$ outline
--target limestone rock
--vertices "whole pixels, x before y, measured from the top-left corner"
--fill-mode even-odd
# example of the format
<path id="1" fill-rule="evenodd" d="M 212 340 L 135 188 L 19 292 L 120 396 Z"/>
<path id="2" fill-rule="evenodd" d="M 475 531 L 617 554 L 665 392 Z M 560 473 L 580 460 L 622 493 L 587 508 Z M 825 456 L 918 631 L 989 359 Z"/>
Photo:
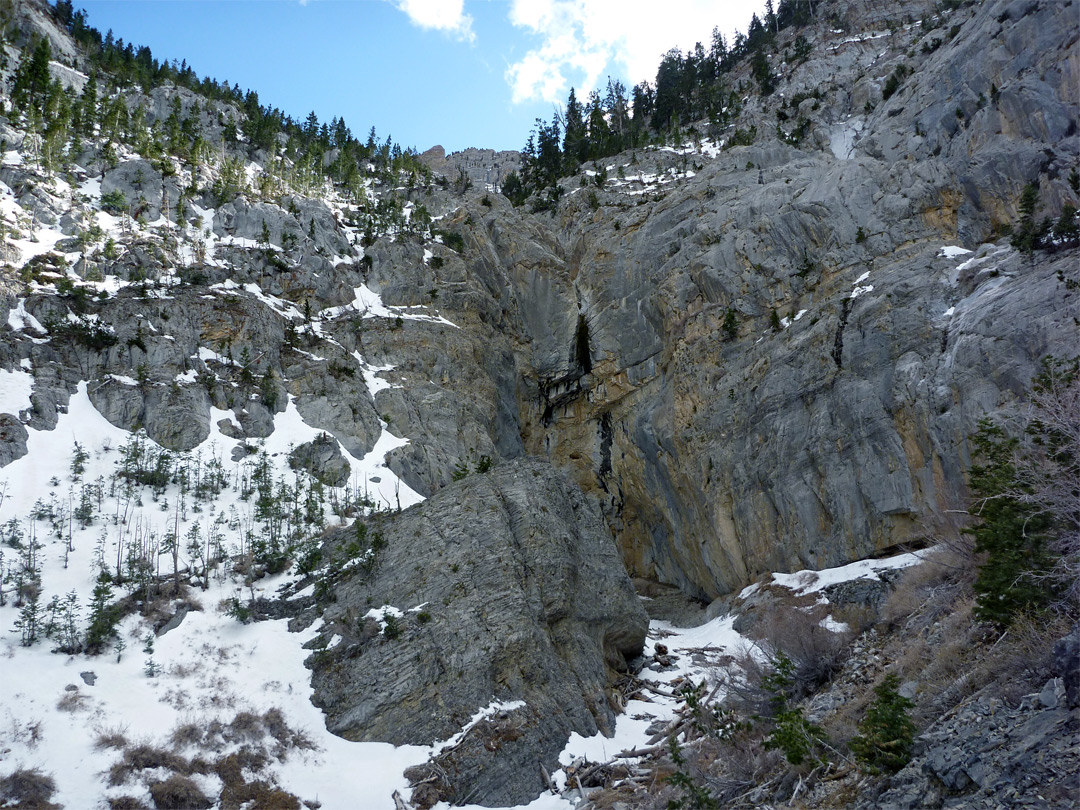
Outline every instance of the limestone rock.
<path id="1" fill-rule="evenodd" d="M 342 487 L 348 483 L 351 467 L 341 452 L 337 441 L 325 432 L 312 441 L 301 444 L 290 453 L 289 464 L 291 468 L 306 471 L 323 484 L 334 487 Z"/>
<path id="2" fill-rule="evenodd" d="M 26 443 L 28 436 L 27 430 L 19 420 L 10 414 L 0 414 L 0 467 L 5 466 L 15 459 L 22 457 L 28 452 Z"/>
<path id="3" fill-rule="evenodd" d="M 568 480 L 545 463 L 524 459 L 499 465 L 487 474 L 469 476 L 418 506 L 376 524 L 385 543 L 372 576 L 359 571 L 336 587 L 336 601 L 325 609 L 324 636 L 342 635 L 343 641 L 311 658 L 316 703 L 326 712 L 329 729 L 349 739 L 428 744 L 454 736 L 477 711 L 496 701 L 525 704 L 491 720 L 490 735 L 478 743 L 465 741 L 438 760 L 452 765 L 443 798 L 459 801 L 466 796 L 483 804 L 515 804 L 533 799 L 540 791 L 539 761 L 551 768 L 569 733 L 613 732 L 614 711 L 605 687 L 643 647 L 647 620 L 597 510 Z M 364 616 L 387 605 L 400 610 L 395 639 Z M 331 542 L 345 545 L 356 532 L 344 529 Z"/>
<path id="4" fill-rule="evenodd" d="M 134 159 L 121 162 L 114 168 L 105 172 L 101 181 L 101 192 L 103 196 L 119 191 L 124 197 L 133 217 L 143 216 L 147 221 L 154 221 L 160 217 L 163 198 L 163 176 L 148 160 Z M 175 191 L 170 196 L 174 201 L 177 197 Z"/>

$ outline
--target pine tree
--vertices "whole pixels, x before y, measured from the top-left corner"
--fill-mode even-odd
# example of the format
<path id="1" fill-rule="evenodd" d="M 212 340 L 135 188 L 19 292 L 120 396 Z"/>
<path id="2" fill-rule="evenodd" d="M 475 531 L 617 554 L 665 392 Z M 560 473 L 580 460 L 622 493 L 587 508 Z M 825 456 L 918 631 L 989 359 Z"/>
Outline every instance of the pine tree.
<path id="1" fill-rule="evenodd" d="M 588 151 L 588 142 L 581 104 L 577 100 L 574 88 L 571 88 L 564 114 L 565 131 L 563 140 L 564 170 L 572 173 L 586 158 Z"/>
<path id="2" fill-rule="evenodd" d="M 1016 498 L 1017 474 L 1015 459 L 1018 443 L 1016 437 L 1008 437 L 1001 428 L 984 419 L 971 440 L 980 463 L 971 467 L 971 486 L 978 500 L 973 512 L 980 522 L 967 530 L 975 539 L 975 552 L 987 555 L 979 569 L 974 588 L 976 599 L 975 613 L 978 618 L 1005 626 L 1020 610 L 1045 605 L 1050 595 L 1035 578 L 1047 569 L 1049 563 L 1046 551 L 1046 532 L 1050 524 L 1049 517 Z"/>
<path id="3" fill-rule="evenodd" d="M 19 617 L 14 624 L 14 628 L 19 632 L 22 646 L 31 646 L 37 641 L 43 630 L 44 617 L 35 592 L 26 601 L 21 608 Z"/>
<path id="4" fill-rule="evenodd" d="M 1013 247 L 1030 254 L 1038 245 L 1040 236 L 1036 227 L 1034 215 L 1038 200 L 1038 184 L 1033 182 L 1025 185 L 1018 203 L 1018 211 L 1020 219 L 1014 231 L 1011 242 Z"/>
<path id="5" fill-rule="evenodd" d="M 89 624 L 86 635 L 86 643 L 87 651 L 92 654 L 100 652 L 110 639 L 116 636 L 117 609 L 111 604 L 112 594 L 112 577 L 107 569 L 102 568 L 99 573 L 91 597 L 90 603 Z"/>
<path id="6" fill-rule="evenodd" d="M 15 109 L 25 114 L 33 110 L 40 114 L 43 110 L 50 82 L 48 66 L 51 58 L 50 46 L 47 39 L 41 39 L 35 47 L 29 59 L 24 56 L 13 78 L 11 97 Z"/>
<path id="7" fill-rule="evenodd" d="M 724 331 L 727 340 L 734 340 L 738 334 L 738 323 L 736 311 L 729 306 L 726 311 L 722 327 Z"/>
<path id="8" fill-rule="evenodd" d="M 915 727 L 907 712 L 915 705 L 911 700 L 898 693 L 899 678 L 891 672 L 874 689 L 876 697 L 859 726 L 859 734 L 851 741 L 850 746 L 857 759 L 869 773 L 898 772 L 910 759 L 910 750 L 914 739 Z"/>

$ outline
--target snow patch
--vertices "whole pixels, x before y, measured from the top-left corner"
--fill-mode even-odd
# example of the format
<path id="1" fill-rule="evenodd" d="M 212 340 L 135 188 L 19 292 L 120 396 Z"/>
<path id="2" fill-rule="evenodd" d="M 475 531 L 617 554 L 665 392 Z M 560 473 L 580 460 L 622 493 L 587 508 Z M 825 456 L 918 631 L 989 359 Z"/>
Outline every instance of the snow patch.
<path id="1" fill-rule="evenodd" d="M 32 375 L 24 370 L 0 370 L 0 412 L 17 416 L 23 410 L 31 407 L 30 397 L 32 393 L 34 379 Z"/>
<path id="2" fill-rule="evenodd" d="M 865 286 L 856 286 L 851 292 L 849 297 L 853 300 L 857 298 L 861 295 L 873 291 L 874 287 L 870 284 Z"/>
<path id="3" fill-rule="evenodd" d="M 888 558 L 863 560 L 838 567 L 818 571 L 804 570 L 788 574 L 774 573 L 771 580 L 774 584 L 787 588 L 800 595 L 818 592 L 831 585 L 860 579 L 879 580 L 878 571 L 900 569 L 917 564 L 924 558 L 926 552 L 911 552 Z"/>

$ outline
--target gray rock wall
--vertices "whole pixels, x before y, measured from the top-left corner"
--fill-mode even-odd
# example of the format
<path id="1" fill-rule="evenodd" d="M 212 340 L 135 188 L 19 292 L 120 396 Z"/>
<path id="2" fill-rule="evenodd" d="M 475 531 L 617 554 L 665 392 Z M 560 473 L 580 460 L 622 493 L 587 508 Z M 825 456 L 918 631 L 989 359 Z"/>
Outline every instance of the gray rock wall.
<path id="1" fill-rule="evenodd" d="M 566 477 L 543 462 L 520 460 L 462 480 L 418 506 L 370 526 L 386 540 L 373 575 L 356 572 L 336 588 L 334 602 L 325 611 L 324 637 L 341 636 L 341 643 L 311 658 L 317 703 L 327 714 L 328 728 L 348 739 L 427 744 L 452 737 L 480 710 L 494 701 L 524 701 L 525 705 L 475 732 L 491 735 L 477 743 L 467 740 L 438 759 L 446 778 L 439 788 L 446 800 L 508 805 L 531 800 L 541 791 L 540 762 L 552 770 L 570 732 L 612 734 L 615 708 L 607 688 L 643 646 L 648 621 L 598 511 Z M 405 612 L 399 638 L 387 638 L 365 614 L 388 604 Z M 349 527 L 330 540 L 345 546 L 356 532 Z"/>

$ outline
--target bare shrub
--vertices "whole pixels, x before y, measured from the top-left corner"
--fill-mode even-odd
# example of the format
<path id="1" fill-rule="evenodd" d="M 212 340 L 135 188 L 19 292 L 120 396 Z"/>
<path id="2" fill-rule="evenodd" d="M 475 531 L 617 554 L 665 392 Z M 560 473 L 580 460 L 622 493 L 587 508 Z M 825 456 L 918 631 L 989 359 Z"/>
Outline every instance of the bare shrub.
<path id="1" fill-rule="evenodd" d="M 315 740 L 305 731 L 293 729 L 289 727 L 282 712 L 275 707 L 266 711 L 262 717 L 262 722 L 265 729 L 276 742 L 275 755 L 281 759 L 289 748 L 300 750 L 313 750 L 316 746 Z"/>
<path id="2" fill-rule="evenodd" d="M 8 775 L 0 778 L 0 805 L 17 807 L 21 810 L 58 810 L 59 806 L 49 802 L 56 789 L 54 778 L 35 768 L 19 768 Z"/>
<path id="3" fill-rule="evenodd" d="M 245 784 L 244 774 L 245 770 L 252 773 L 260 771 L 266 766 L 268 759 L 264 752 L 245 747 L 218 760 L 215 764 L 215 771 L 227 786 Z"/>
<path id="4" fill-rule="evenodd" d="M 260 810 L 301 810 L 301 803 L 298 797 L 266 781 L 260 780 L 246 784 L 234 792 L 234 800 L 247 803 L 247 806 L 260 808 Z"/>
<path id="5" fill-rule="evenodd" d="M 951 611 L 954 603 L 970 592 L 977 568 L 977 560 L 972 549 L 971 539 L 967 535 L 954 539 L 927 553 L 919 564 L 905 569 L 881 610 L 881 620 L 891 627 L 899 627 L 916 617 L 912 629 L 927 628 Z"/>
<path id="6" fill-rule="evenodd" d="M 844 605 L 835 606 L 831 614 L 833 619 L 837 622 L 847 625 L 852 635 L 856 637 L 861 635 L 875 625 L 880 614 L 877 607 L 853 603 Z"/>
<path id="7" fill-rule="evenodd" d="M 130 796 L 121 796 L 119 797 L 110 797 L 108 800 L 110 810 L 151 810 L 141 799 Z"/>
<path id="8" fill-rule="evenodd" d="M 292 747 L 298 750 L 314 750 L 318 747 L 315 740 L 306 730 L 294 730 L 290 742 Z"/>
<path id="9" fill-rule="evenodd" d="M 291 733 L 283 714 L 278 708 L 273 708 L 266 711 L 262 718 L 263 725 L 268 733 L 279 743 L 283 745 L 287 744 Z"/>
<path id="10" fill-rule="evenodd" d="M 168 674 L 179 679 L 184 679 L 193 676 L 201 671 L 201 665 L 197 662 L 184 663 L 174 662 L 168 668 Z"/>
<path id="11" fill-rule="evenodd" d="M 830 742 L 840 748 L 846 748 L 851 739 L 859 733 L 858 722 L 865 714 L 865 710 L 869 703 L 870 694 L 865 692 L 860 694 L 853 700 L 843 705 L 836 711 L 823 718 L 821 726 Z"/>
<path id="12" fill-rule="evenodd" d="M 809 611 L 787 606 L 777 606 L 766 613 L 754 628 L 762 648 L 770 659 L 775 660 L 782 655 L 787 657 L 795 666 L 792 698 L 804 697 L 829 680 L 842 664 L 851 633 L 834 632 L 821 625 L 821 611 Z"/>
<path id="13" fill-rule="evenodd" d="M 265 767 L 268 761 L 266 754 L 261 750 L 245 747 L 234 753 L 220 759 L 215 764 L 215 771 L 224 784 L 220 799 L 221 810 L 237 810 L 241 807 L 254 807 L 267 810 L 301 810 L 301 804 L 298 798 L 269 781 L 260 779 L 249 780 L 246 775 L 257 773 Z"/>
<path id="14" fill-rule="evenodd" d="M 1064 361 L 1046 357 L 1042 371 L 1035 379 L 1027 432 L 1034 436 L 1033 447 L 1017 459 L 1017 480 L 1008 494 L 1042 514 L 1051 516 L 1056 524 L 1050 544 L 1056 556 L 1048 572 L 1035 575 L 1058 592 L 1055 607 L 1074 615 L 1080 602 L 1080 358 Z"/>
<path id="15" fill-rule="evenodd" d="M 98 750 L 109 748 L 121 749 L 126 747 L 128 743 L 126 733 L 128 728 L 126 725 L 109 728 L 99 728 L 95 730 L 96 735 L 94 745 Z"/>
<path id="16" fill-rule="evenodd" d="M 72 689 L 67 689 L 58 701 L 55 708 L 60 711 L 73 713 L 79 711 L 84 710 L 89 700 L 88 696 L 81 693 L 77 687 Z"/>
<path id="17" fill-rule="evenodd" d="M 1067 616 L 1058 612 L 1034 614 L 1022 614 L 1017 617 L 981 664 L 987 671 L 987 680 L 992 680 L 995 694 L 1013 703 L 1024 695 L 1037 690 L 1051 677 L 1051 665 L 1054 646 L 1058 639 L 1070 632 L 1071 624 Z"/>
<path id="18" fill-rule="evenodd" d="M 109 785 L 117 786 L 125 783 L 130 775 L 137 771 L 157 768 L 161 768 L 183 774 L 190 773 L 189 763 L 184 758 L 173 752 L 147 743 L 143 743 L 124 750 L 122 759 L 111 767 L 109 773 Z"/>
<path id="19" fill-rule="evenodd" d="M 266 733 L 261 716 L 249 711 L 242 711 L 237 713 L 225 730 L 224 737 L 228 742 L 256 742 L 263 739 Z"/>
<path id="20" fill-rule="evenodd" d="M 189 777 L 177 774 L 173 774 L 163 781 L 151 783 L 149 788 L 155 807 L 159 810 L 206 810 L 214 805 L 214 801 L 205 795 L 196 782 Z"/>
<path id="21" fill-rule="evenodd" d="M 186 592 L 178 603 L 178 607 L 185 607 L 191 611 L 201 612 L 204 608 L 200 600 L 192 592 Z"/>
<path id="22" fill-rule="evenodd" d="M 730 800 L 750 787 L 763 782 L 783 761 L 783 753 L 774 749 L 766 749 L 764 745 L 764 735 L 759 731 L 744 729 L 737 732 L 717 753 L 717 761 L 723 763 L 726 782 L 721 793 L 721 799 Z"/>
<path id="23" fill-rule="evenodd" d="M 10 727 L 5 730 L 5 735 L 9 740 L 22 743 L 31 749 L 36 748 L 43 738 L 43 720 L 39 719 L 24 722 L 9 714 Z"/>
<path id="24" fill-rule="evenodd" d="M 169 738 L 172 745 L 178 748 L 201 746 L 204 739 L 203 724 L 192 722 L 187 722 L 179 725 L 172 731 Z"/>
<path id="25" fill-rule="evenodd" d="M 897 660 L 896 669 L 901 678 L 917 681 L 920 695 L 913 715 L 920 726 L 951 708 L 985 684 L 987 680 L 984 670 L 975 665 L 974 654 L 979 648 L 982 630 L 973 620 L 974 597 L 968 591 L 948 604 L 948 612 L 939 619 L 928 632 L 923 631 L 917 636 L 898 636 L 883 652 L 884 657 Z"/>
<path id="26" fill-rule="evenodd" d="M 726 702 L 742 714 L 748 716 L 770 716 L 773 710 L 773 694 L 762 686 L 764 678 L 770 670 L 770 665 L 754 655 L 748 649 L 735 656 L 734 667 L 729 671 L 725 682 Z"/>

